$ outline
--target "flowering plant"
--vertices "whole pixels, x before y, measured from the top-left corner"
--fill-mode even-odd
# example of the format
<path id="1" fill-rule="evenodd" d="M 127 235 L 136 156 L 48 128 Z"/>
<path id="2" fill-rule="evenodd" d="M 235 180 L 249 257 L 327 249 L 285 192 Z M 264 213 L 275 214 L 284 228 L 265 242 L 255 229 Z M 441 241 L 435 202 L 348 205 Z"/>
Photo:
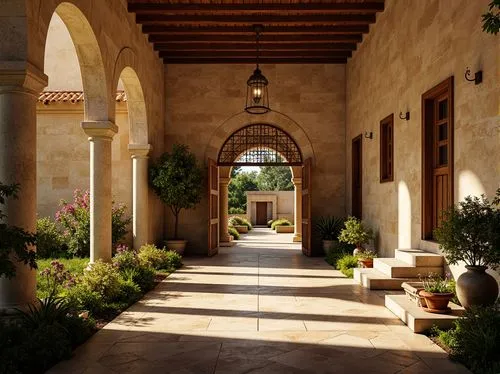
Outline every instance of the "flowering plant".
<path id="1" fill-rule="evenodd" d="M 454 293 L 454 283 L 450 279 L 448 273 L 446 278 L 442 278 L 442 277 L 432 273 L 431 273 L 425 278 L 420 277 L 420 279 L 423 284 L 424 290 L 431 293 Z"/>
<path id="2" fill-rule="evenodd" d="M 55 219 L 63 228 L 63 236 L 68 246 L 68 251 L 75 256 L 84 257 L 89 255 L 90 249 L 90 194 L 88 190 L 84 192 L 78 189 L 74 191 L 72 204 L 62 199 L 60 204 L 61 208 L 56 214 Z M 127 228 L 131 221 L 131 217 L 125 217 L 126 206 L 123 204 L 113 204 L 112 213 L 112 244 L 113 246 L 123 238 L 128 232 Z"/>
<path id="3" fill-rule="evenodd" d="M 68 288 L 72 287 L 76 284 L 76 280 L 69 271 L 65 269 L 63 264 L 56 260 L 55 260 L 50 263 L 50 267 L 48 267 L 41 271 L 40 274 L 43 277 L 50 295 L 56 295 L 59 288 L 63 287 Z"/>

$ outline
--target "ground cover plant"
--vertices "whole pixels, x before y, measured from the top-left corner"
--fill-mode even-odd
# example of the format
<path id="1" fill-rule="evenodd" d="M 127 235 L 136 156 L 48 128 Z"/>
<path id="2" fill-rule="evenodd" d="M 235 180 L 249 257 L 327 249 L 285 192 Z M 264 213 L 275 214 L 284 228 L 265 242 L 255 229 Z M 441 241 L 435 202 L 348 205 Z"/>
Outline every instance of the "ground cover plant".
<path id="1" fill-rule="evenodd" d="M 228 226 L 228 234 L 232 236 L 233 236 L 234 240 L 238 240 L 240 239 L 240 235 L 236 228 L 232 226 Z"/>
<path id="2" fill-rule="evenodd" d="M 442 330 L 435 328 L 431 333 L 436 341 L 448 351 L 452 359 L 461 362 L 471 370 L 474 374 L 496 374 L 500 372 L 500 314 L 498 302 L 496 306 L 478 307 L 473 307 L 466 309 L 463 316 L 456 320 L 452 329 L 448 330 Z"/>
<path id="3" fill-rule="evenodd" d="M 353 250 L 354 250 L 355 246 L 347 243 L 339 242 L 333 242 L 333 243 L 328 250 L 326 254 L 325 261 L 332 266 L 337 268 L 337 261 L 344 256 L 352 254 Z"/>
<path id="4" fill-rule="evenodd" d="M 359 267 L 358 266 L 358 262 L 359 260 L 358 256 L 347 254 L 338 259 L 336 264 L 336 268 L 342 272 L 343 274 L 349 278 L 353 278 L 353 268 Z"/>

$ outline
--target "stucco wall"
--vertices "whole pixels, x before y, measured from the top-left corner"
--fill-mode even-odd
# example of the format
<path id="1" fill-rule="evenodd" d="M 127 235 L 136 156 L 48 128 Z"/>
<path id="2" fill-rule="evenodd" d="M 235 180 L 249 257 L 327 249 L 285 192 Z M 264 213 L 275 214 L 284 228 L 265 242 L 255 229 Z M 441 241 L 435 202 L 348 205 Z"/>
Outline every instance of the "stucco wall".
<path id="1" fill-rule="evenodd" d="M 60 200 L 72 201 L 74 189 L 85 190 L 89 188 L 90 168 L 89 156 L 90 158 L 89 144 L 87 137 L 81 128 L 80 124 L 83 119 L 83 104 L 55 103 L 48 105 L 38 103 L 37 108 L 37 212 L 39 217 L 53 217 L 58 208 Z M 132 202 L 132 163 L 128 149 L 129 137 L 128 114 L 126 108 L 126 103 L 117 103 L 116 123 L 120 131 L 114 136 L 112 144 L 112 191 L 114 202 L 123 203 L 127 205 L 127 214 L 131 216 Z M 131 233 L 127 238 L 131 245 Z"/>
<path id="2" fill-rule="evenodd" d="M 256 202 L 267 202 L 267 214 L 268 220 L 272 219 L 285 218 L 289 220 L 293 223 L 294 221 L 294 191 L 247 191 L 247 207 L 251 207 L 247 213 L 247 217 L 252 224 L 256 224 L 257 210 Z"/>
<path id="3" fill-rule="evenodd" d="M 469 1 L 443 0 L 412 1 L 408 0 L 386 0 L 386 11 L 377 16 L 377 22 L 347 65 L 347 130 L 346 153 L 347 186 L 346 205 L 351 211 L 351 140 L 362 132 L 371 131 L 375 134 L 373 140 L 363 138 L 363 218 L 379 232 L 378 245 L 381 255 L 393 257 L 395 248 L 419 247 L 437 251 L 437 244 L 421 241 L 421 95 L 450 76 L 455 76 L 455 129 L 454 136 L 455 200 L 460 201 L 465 195 L 486 193 L 491 196 L 500 184 L 500 116 L 500 45 L 498 36 L 485 34 L 481 29 L 481 16 L 487 8 L 488 0 Z M 394 134 L 394 182 L 380 184 L 379 179 L 379 122 L 391 113 L 395 113 Z M 483 83 L 477 86 L 463 78 L 466 67 L 470 67 L 472 71 L 483 70 Z M 398 119 L 399 111 L 410 111 L 411 119 L 407 121 Z"/>
<path id="4" fill-rule="evenodd" d="M 313 217 L 325 214 L 344 215 L 345 159 L 344 155 L 345 143 L 345 65 L 262 65 L 262 71 L 269 80 L 270 107 L 274 110 L 283 113 L 297 123 L 307 135 L 315 157 L 315 163 L 313 171 L 313 196 L 312 205 Z M 209 140 L 216 131 L 227 119 L 243 110 L 246 92 L 246 81 L 256 66 L 250 65 L 166 65 L 166 145 L 169 149 L 173 143 L 178 142 L 188 144 L 199 160 L 205 165 L 206 150 Z M 206 253 L 207 241 L 207 198 L 196 209 L 181 213 L 180 233 L 190 241 L 188 252 Z M 167 210 L 166 215 L 169 225 L 173 222 Z M 281 123 L 273 123 L 279 127 Z"/>

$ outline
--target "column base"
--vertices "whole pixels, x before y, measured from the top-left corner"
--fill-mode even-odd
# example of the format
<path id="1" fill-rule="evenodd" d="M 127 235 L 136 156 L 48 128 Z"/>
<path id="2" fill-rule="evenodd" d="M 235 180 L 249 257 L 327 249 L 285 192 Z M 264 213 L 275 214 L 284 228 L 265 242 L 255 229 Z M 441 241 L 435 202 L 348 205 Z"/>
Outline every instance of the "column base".
<path id="1" fill-rule="evenodd" d="M 300 234 L 295 234 L 293 237 L 293 242 L 302 242 L 302 235 Z"/>

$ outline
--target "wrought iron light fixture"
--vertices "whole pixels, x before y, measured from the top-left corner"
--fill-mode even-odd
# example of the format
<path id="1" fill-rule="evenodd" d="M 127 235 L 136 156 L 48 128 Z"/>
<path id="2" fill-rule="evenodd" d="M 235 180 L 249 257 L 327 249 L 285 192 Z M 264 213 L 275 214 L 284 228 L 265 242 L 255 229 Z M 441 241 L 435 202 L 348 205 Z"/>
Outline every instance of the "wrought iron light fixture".
<path id="1" fill-rule="evenodd" d="M 410 120 L 410 113 L 408 110 L 404 115 L 403 112 L 400 112 L 399 117 L 400 119 L 408 121 Z"/>
<path id="2" fill-rule="evenodd" d="M 256 34 L 256 68 L 247 81 L 247 90 L 245 111 L 251 114 L 263 114 L 270 111 L 268 93 L 268 80 L 262 73 L 259 67 L 259 40 L 263 27 L 262 25 L 254 25 L 253 27 Z"/>
<path id="3" fill-rule="evenodd" d="M 465 74 L 465 78 L 466 80 L 471 82 L 475 82 L 475 85 L 481 84 L 483 79 L 483 74 L 482 70 L 477 71 L 474 75 L 474 78 L 470 78 L 471 74 L 471 71 L 469 67 L 467 67 L 466 70 Z"/>

